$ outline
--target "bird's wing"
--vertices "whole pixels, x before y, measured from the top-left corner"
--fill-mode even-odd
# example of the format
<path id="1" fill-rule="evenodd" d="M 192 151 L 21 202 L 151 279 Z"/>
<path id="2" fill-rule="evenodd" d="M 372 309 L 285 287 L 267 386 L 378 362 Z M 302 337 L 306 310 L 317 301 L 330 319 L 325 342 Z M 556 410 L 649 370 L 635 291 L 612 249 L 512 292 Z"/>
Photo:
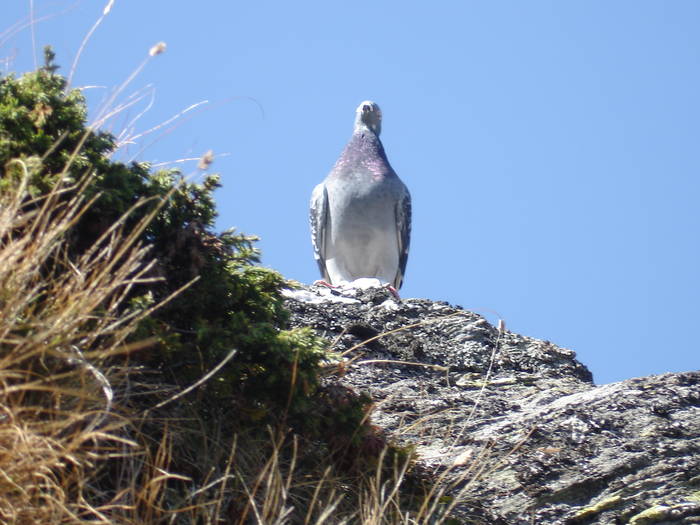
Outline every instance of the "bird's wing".
<path id="1" fill-rule="evenodd" d="M 399 260 L 399 265 L 396 277 L 393 284 L 396 289 L 401 288 L 407 262 L 410 244 L 411 222 L 411 199 L 409 191 L 404 187 L 403 192 L 396 206 L 396 218 L 398 242 Z"/>
<path id="2" fill-rule="evenodd" d="M 328 199 L 327 192 L 324 182 L 314 188 L 311 199 L 310 208 L 310 225 L 314 255 L 323 279 L 330 283 L 325 263 L 326 257 L 325 241 L 326 237 L 329 217 L 328 208 Z"/>

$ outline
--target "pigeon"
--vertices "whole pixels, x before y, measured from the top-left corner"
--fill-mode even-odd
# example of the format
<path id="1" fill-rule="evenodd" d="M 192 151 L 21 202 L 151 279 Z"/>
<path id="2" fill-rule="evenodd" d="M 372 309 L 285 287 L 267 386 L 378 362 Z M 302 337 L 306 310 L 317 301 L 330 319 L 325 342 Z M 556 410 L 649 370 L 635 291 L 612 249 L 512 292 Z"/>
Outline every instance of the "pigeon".
<path id="1" fill-rule="evenodd" d="M 402 285 L 409 250 L 411 221 L 411 198 L 408 190 L 390 165 L 379 137 L 381 129 L 382 114 L 378 105 L 371 101 L 364 101 L 357 107 L 353 135 L 327 177 L 313 190 L 310 207 L 310 219 L 313 250 L 325 285 L 337 286 L 364 278 L 374 278 L 397 291 Z"/>

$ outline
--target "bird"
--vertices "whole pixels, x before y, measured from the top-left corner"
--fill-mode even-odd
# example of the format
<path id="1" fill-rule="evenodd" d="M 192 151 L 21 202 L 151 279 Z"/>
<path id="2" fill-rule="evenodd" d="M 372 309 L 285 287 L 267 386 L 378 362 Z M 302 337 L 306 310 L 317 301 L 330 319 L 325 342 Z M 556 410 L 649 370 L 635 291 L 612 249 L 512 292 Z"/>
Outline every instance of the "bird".
<path id="1" fill-rule="evenodd" d="M 391 166 L 380 139 L 382 112 L 376 103 L 370 100 L 361 102 L 356 111 L 353 134 L 326 178 L 313 189 L 310 205 L 310 225 L 314 253 L 324 284 L 336 287 L 363 278 L 374 278 L 396 291 L 403 283 L 409 251 L 411 227 L 411 197 L 408 190 Z"/>

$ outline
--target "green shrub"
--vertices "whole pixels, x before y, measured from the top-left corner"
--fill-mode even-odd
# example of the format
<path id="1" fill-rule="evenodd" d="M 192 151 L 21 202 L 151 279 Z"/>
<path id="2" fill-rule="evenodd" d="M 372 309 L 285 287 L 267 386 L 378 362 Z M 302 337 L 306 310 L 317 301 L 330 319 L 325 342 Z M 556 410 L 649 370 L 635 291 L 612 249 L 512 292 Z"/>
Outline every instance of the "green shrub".
<path id="1" fill-rule="evenodd" d="M 213 193 L 220 183 L 217 175 L 207 174 L 200 183 L 187 182 L 177 170 L 150 171 L 148 164 L 115 162 L 108 157 L 115 149 L 115 138 L 108 133 L 88 128 L 85 99 L 79 90 L 67 90 L 65 78 L 57 74 L 53 53 L 47 48 L 45 67 L 17 78 L 10 76 L 0 79 L 0 166 L 4 166 L 0 187 L 19 175 L 15 158 L 30 167 L 30 195 L 42 195 L 59 187 L 68 199 L 75 184 L 84 184 L 86 197 L 96 199 L 72 230 L 68 250 L 76 256 L 88 250 L 124 213 L 141 203 L 128 217 L 125 229 L 137 224 L 150 213 L 156 213 L 139 237 L 149 245 L 156 264 L 149 274 L 156 282 L 134 287 L 130 294 L 132 308 L 157 303 L 190 283 L 186 289 L 143 321 L 135 337 L 158 336 L 161 345 L 131 357 L 161 371 L 168 380 L 183 387 L 200 378 L 235 349 L 235 355 L 217 376 L 200 387 L 211 402 L 225 402 L 240 409 L 238 417 L 249 415 L 257 420 L 272 414 L 285 414 L 300 424 L 305 421 L 310 428 L 320 428 L 319 422 L 309 418 L 313 398 L 319 387 L 318 368 L 325 355 L 323 342 L 306 329 L 285 329 L 287 318 L 280 292 L 285 280 L 274 271 L 253 265 L 259 259 L 253 237 L 230 231 L 218 234 L 213 231 L 216 214 Z"/>

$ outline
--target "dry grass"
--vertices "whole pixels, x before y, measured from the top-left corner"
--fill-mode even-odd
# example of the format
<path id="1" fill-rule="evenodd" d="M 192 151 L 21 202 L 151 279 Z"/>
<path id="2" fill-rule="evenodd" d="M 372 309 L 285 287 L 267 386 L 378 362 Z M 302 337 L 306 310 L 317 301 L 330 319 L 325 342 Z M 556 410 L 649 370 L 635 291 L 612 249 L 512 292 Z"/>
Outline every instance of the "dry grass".
<path id="1" fill-rule="evenodd" d="M 230 512 L 225 523 L 267 525 L 299 524 L 316 525 L 362 524 L 367 525 L 439 525 L 449 519 L 449 514 L 461 498 L 447 496 L 448 484 L 440 488 L 434 486 L 422 492 L 415 486 L 416 480 L 411 478 L 409 460 L 399 460 L 386 449 L 380 453 L 373 471 L 344 475 L 328 463 L 319 462 L 314 470 L 302 466 L 304 452 L 300 450 L 296 439 L 286 440 L 271 434 L 269 441 L 252 446 L 239 444 L 239 451 L 232 454 L 227 463 L 226 474 L 217 480 L 223 489 L 226 476 L 240 483 L 241 490 L 228 506 Z M 245 479 L 246 473 L 255 475 Z M 262 451 L 267 457 L 258 456 Z"/>
<path id="2" fill-rule="evenodd" d="M 127 353 L 137 345 L 125 345 L 125 341 L 146 311 L 123 311 L 123 302 L 132 287 L 150 281 L 146 276 L 151 266 L 146 258 L 147 250 L 135 241 L 148 218 L 127 235 L 122 230 L 124 219 L 117 222 L 83 255 L 72 261 L 65 252 L 69 231 L 91 204 L 84 197 L 85 182 L 69 187 L 59 182 L 47 196 L 33 199 L 27 193 L 29 175 L 27 166 L 17 159 L 5 174 L 11 186 L 0 193 L 0 520 L 4 523 L 84 523 L 87 519 L 110 523 L 86 498 L 92 492 L 90 472 L 101 462 L 115 455 L 128 454 L 134 443 L 124 438 L 121 430 L 128 422 L 118 417 L 113 409 L 115 384 L 120 374 L 103 366 L 111 356 Z"/>

